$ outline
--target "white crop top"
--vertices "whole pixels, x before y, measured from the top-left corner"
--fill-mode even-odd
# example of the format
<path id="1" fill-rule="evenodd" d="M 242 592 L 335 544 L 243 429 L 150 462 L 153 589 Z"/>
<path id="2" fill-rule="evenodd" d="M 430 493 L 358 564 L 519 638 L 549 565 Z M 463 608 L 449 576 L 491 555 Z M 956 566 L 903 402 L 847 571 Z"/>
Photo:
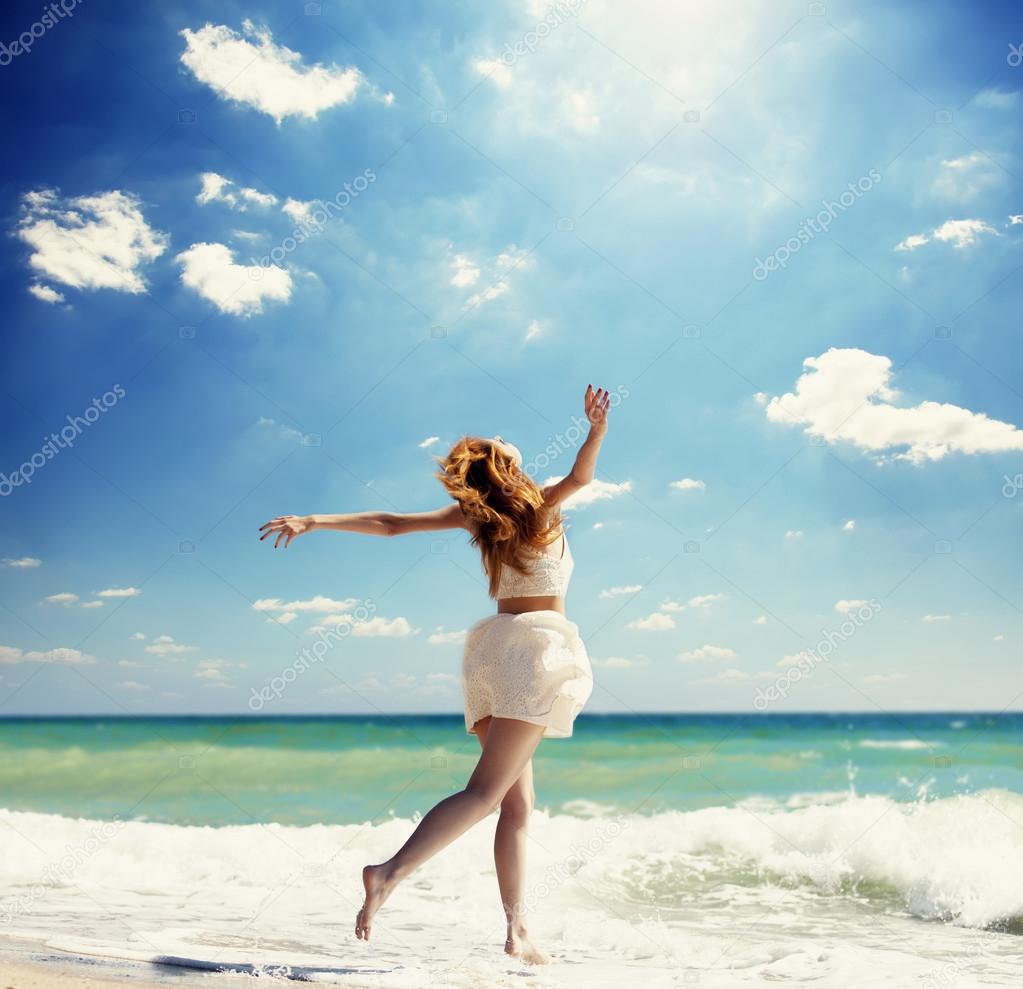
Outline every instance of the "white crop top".
<path id="1" fill-rule="evenodd" d="M 574 566 L 574 562 L 564 532 L 561 533 L 562 550 L 560 555 L 556 556 L 546 551 L 526 550 L 527 556 L 534 557 L 530 575 L 524 575 L 509 566 L 503 564 L 496 596 L 497 600 L 512 597 L 547 596 L 565 596 Z"/>

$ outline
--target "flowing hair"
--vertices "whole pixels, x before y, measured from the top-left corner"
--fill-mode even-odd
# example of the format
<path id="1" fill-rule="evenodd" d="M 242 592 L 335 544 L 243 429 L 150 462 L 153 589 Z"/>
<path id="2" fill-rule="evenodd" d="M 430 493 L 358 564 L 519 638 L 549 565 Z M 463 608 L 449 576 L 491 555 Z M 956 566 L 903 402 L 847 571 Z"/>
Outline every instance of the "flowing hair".
<path id="1" fill-rule="evenodd" d="M 558 508 L 546 508 L 542 490 L 501 446 L 485 438 L 466 436 L 459 440 L 445 458 L 436 458 L 441 468 L 435 475 L 461 507 L 464 514 L 475 523 L 472 544 L 480 548 L 484 572 L 488 575 L 490 597 L 496 597 L 503 567 L 508 566 L 523 574 L 527 574 L 527 549 L 540 550 L 557 538 L 563 521 Z"/>

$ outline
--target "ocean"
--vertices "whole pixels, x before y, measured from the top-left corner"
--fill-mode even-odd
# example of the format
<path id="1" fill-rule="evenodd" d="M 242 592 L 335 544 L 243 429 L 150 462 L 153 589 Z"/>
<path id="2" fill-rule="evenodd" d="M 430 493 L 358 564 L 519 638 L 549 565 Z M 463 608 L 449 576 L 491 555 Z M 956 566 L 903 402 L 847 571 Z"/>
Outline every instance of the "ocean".
<path id="1" fill-rule="evenodd" d="M 372 942 L 357 942 L 351 930 L 361 899 L 360 867 L 389 857 L 434 802 L 463 786 L 480 752 L 459 715 L 374 717 L 6 719 L 0 725 L 0 937 L 32 951 L 297 977 L 347 986 L 405 987 L 550 986 L 742 986 L 774 981 L 842 986 L 1019 985 L 1023 963 L 1023 713 L 584 715 L 571 739 L 543 740 L 534 759 L 537 804 L 530 830 L 527 898 L 532 936 L 554 959 L 546 968 L 528 969 L 502 954 L 504 923 L 492 861 L 493 815 L 447 848 L 400 886 L 376 918 Z"/>

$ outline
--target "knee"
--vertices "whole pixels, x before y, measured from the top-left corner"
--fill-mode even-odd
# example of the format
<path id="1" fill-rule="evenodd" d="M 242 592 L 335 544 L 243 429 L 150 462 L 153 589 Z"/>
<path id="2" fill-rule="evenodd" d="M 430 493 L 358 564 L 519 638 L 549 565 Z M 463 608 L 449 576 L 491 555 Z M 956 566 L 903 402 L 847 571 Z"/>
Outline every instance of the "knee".
<path id="1" fill-rule="evenodd" d="M 532 790 L 525 791 L 520 787 L 513 787 L 504 797 L 501 802 L 501 817 L 511 823 L 525 825 L 531 813 L 535 803 L 535 795 Z"/>
<path id="2" fill-rule="evenodd" d="M 470 782 L 466 787 L 464 792 L 474 799 L 477 803 L 479 814 L 481 818 L 492 812 L 500 806 L 505 795 L 502 791 L 488 784 L 478 784 Z"/>

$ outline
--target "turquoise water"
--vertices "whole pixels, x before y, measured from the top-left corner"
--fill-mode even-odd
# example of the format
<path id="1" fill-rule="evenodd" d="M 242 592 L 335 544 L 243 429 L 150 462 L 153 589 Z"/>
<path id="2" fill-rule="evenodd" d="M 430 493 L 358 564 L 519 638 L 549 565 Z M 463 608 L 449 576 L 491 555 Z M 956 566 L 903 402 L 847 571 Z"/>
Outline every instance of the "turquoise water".
<path id="1" fill-rule="evenodd" d="M 101 718 L 11 719 L 0 721 L 0 808 L 82 817 L 215 825 L 275 822 L 283 824 L 347 824 L 413 817 L 463 785 L 480 753 L 476 739 L 465 734 L 461 715 L 442 716 L 255 718 Z M 572 739 L 543 741 L 534 760 L 538 805 L 558 814 L 630 813 L 650 815 L 668 811 L 734 805 L 760 797 L 795 806 L 841 794 L 882 795 L 901 801 L 966 794 L 993 788 L 1023 792 L 1023 714 L 932 713 L 887 715 L 582 715 Z"/>

